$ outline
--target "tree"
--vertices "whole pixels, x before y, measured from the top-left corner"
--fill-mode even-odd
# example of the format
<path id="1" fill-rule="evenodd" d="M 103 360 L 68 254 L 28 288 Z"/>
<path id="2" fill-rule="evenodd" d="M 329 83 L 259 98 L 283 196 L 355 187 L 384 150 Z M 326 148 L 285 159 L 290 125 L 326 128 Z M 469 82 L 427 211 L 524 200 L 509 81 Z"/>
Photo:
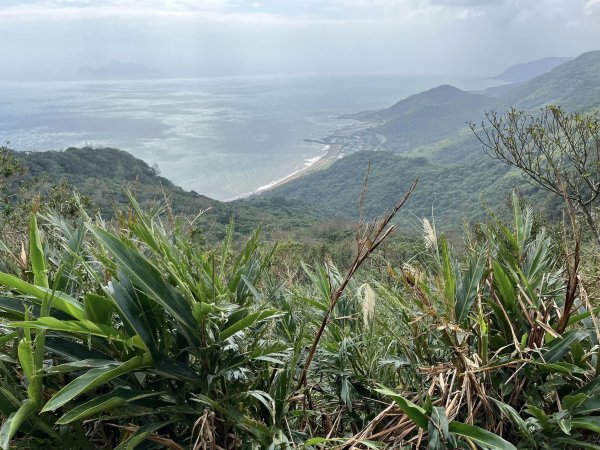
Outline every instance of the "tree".
<path id="1" fill-rule="evenodd" d="M 558 106 L 549 106 L 542 109 L 539 115 L 534 116 L 513 108 L 501 115 L 496 112 L 485 112 L 486 119 L 479 124 L 471 123 L 470 128 L 491 157 L 521 170 L 526 179 L 564 198 L 568 205 L 583 213 L 587 224 L 600 245 L 600 230 L 594 218 L 594 208 L 600 194 L 600 118 L 594 115 L 568 114 Z"/>

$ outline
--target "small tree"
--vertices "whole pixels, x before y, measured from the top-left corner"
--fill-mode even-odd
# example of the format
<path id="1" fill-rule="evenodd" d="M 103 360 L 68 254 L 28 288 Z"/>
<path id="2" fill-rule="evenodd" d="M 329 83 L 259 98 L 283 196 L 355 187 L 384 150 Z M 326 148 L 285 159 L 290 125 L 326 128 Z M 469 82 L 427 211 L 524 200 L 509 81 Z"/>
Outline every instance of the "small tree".
<path id="1" fill-rule="evenodd" d="M 594 205 L 600 194 L 600 118 L 592 115 L 568 114 L 560 107 L 550 106 L 541 109 L 541 114 L 534 116 L 512 108 L 507 113 L 485 112 L 486 119 L 479 124 L 471 123 L 470 127 L 488 155 L 522 171 L 526 179 L 562 197 L 575 209 L 582 212 L 596 240 L 600 245 L 600 230 L 594 219 Z"/>

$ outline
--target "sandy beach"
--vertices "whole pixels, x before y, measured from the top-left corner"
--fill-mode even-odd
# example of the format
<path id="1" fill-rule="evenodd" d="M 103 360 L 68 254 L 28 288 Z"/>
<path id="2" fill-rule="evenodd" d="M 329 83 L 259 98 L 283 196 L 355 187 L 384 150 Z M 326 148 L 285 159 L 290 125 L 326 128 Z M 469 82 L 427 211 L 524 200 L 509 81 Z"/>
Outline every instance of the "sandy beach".
<path id="1" fill-rule="evenodd" d="M 271 190 L 295 179 L 325 168 L 338 158 L 342 149 L 342 144 L 329 144 L 325 154 L 307 161 L 307 163 L 304 168 L 295 171 L 285 177 L 258 188 L 251 195 L 257 194 Z"/>

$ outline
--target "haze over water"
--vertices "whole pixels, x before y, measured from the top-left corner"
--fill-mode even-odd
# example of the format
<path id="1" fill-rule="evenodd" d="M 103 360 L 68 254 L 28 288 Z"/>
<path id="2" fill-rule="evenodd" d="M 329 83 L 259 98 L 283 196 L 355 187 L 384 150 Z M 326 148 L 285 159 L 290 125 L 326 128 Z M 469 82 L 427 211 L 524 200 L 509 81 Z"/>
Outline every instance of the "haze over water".
<path id="1" fill-rule="evenodd" d="M 468 90 L 482 89 L 495 83 L 488 80 L 442 76 L 407 77 L 383 75 L 379 76 L 326 77 L 322 76 L 264 77 L 112 81 L 21 83 L 0 83 L 0 139 L 16 149 L 26 151 L 60 150 L 72 146 L 107 146 L 125 150 L 151 164 L 158 164 L 161 173 L 176 184 L 216 199 L 226 200 L 250 193 L 303 167 L 306 162 L 322 155 L 325 149 L 319 144 L 304 143 L 303 139 L 324 137 L 349 122 L 334 118 L 339 114 L 386 107 L 409 95 L 446 83 Z"/>

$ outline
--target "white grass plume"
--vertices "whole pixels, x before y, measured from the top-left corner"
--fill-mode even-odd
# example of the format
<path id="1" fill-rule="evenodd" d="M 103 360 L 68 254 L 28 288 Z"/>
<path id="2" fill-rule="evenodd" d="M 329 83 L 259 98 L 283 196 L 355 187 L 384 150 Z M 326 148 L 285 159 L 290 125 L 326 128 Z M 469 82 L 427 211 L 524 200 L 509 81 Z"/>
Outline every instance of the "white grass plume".
<path id="1" fill-rule="evenodd" d="M 376 293 L 367 282 L 363 284 L 358 287 L 358 294 L 362 301 L 363 321 L 365 326 L 369 326 L 369 325 L 373 318 L 376 300 Z"/>
<path id="2" fill-rule="evenodd" d="M 423 230 L 423 234 L 427 250 L 432 248 L 437 250 L 437 236 L 435 226 L 431 224 L 427 217 L 422 220 Z"/>

